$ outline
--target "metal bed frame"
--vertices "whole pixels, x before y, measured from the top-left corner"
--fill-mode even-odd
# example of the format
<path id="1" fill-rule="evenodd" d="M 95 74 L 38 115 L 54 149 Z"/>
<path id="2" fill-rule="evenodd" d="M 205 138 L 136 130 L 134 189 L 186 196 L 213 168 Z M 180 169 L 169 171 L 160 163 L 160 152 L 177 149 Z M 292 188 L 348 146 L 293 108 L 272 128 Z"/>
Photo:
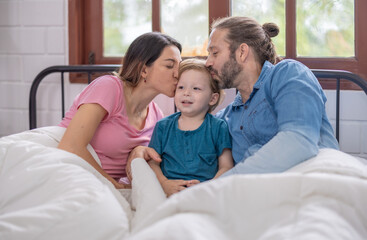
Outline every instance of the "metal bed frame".
<path id="1" fill-rule="evenodd" d="M 52 66 L 47 68 L 42 71 L 37 75 L 32 83 L 30 92 L 29 103 L 29 119 L 30 129 L 33 129 L 37 127 L 37 121 L 36 116 L 37 112 L 36 97 L 38 87 L 42 80 L 48 75 L 52 73 L 61 73 L 61 92 L 62 116 L 63 118 L 65 113 L 64 96 L 64 73 L 87 73 L 88 77 L 88 85 L 92 80 L 92 73 L 109 73 L 114 71 L 118 69 L 121 65 L 75 65 L 71 66 L 67 65 L 61 65 L 59 66 Z M 326 70 L 312 69 L 312 71 L 318 79 L 336 79 L 336 131 L 335 136 L 339 142 L 340 108 L 340 84 L 341 78 L 352 82 L 359 86 L 365 93 L 367 96 L 367 82 L 359 76 L 353 73 L 347 71 L 337 70 Z"/>

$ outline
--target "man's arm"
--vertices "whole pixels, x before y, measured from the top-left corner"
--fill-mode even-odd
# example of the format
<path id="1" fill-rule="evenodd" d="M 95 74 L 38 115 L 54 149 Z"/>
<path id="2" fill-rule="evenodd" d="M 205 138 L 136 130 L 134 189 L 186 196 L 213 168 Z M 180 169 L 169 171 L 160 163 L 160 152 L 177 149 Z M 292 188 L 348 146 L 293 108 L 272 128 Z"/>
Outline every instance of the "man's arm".
<path id="1" fill-rule="evenodd" d="M 237 164 L 236 166 L 222 175 L 222 176 L 226 176 L 234 174 L 266 173 L 282 172 L 314 156 L 318 153 L 318 146 L 308 141 L 297 133 L 289 131 L 279 132 L 279 133 L 253 155 Z"/>

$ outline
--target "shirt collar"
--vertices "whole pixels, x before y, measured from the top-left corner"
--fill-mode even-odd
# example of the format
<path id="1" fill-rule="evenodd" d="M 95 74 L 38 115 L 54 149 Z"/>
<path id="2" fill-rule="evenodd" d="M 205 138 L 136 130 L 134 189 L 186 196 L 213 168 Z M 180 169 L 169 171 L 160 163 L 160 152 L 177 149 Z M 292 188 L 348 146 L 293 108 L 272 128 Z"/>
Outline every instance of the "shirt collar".
<path id="1" fill-rule="evenodd" d="M 244 104 L 242 101 L 242 98 L 240 92 L 238 91 L 236 96 L 234 100 L 232 106 L 235 107 L 233 108 L 238 107 Z"/>
<path id="2" fill-rule="evenodd" d="M 269 61 L 265 61 L 262 68 L 260 75 L 253 88 L 253 90 L 250 96 L 249 101 L 257 91 L 262 85 L 266 77 L 270 70 L 273 66 Z M 238 92 L 235 98 L 232 106 L 234 107 L 238 107 L 244 104 L 242 100 L 242 98 L 239 92 Z"/>

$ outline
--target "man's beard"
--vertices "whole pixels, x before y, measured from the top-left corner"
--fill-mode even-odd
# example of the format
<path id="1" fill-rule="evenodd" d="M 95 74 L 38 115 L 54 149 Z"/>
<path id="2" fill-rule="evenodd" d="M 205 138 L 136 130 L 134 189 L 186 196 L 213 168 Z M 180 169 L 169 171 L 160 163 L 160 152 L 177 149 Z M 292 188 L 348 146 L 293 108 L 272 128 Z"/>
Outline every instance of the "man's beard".
<path id="1" fill-rule="evenodd" d="M 233 84 L 234 80 L 235 80 L 242 70 L 242 66 L 239 64 L 237 62 L 235 58 L 234 53 L 231 53 L 230 58 L 223 66 L 221 70 L 221 76 L 218 77 L 221 79 L 221 87 L 222 89 L 226 89 L 234 87 Z"/>

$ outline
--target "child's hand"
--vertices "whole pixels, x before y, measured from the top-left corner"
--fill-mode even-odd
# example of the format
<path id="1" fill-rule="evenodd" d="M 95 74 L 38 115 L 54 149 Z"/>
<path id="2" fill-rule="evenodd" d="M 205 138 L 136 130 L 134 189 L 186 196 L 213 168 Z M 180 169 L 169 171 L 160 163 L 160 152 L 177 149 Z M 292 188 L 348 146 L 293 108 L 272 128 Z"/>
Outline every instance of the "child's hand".
<path id="1" fill-rule="evenodd" d="M 162 186 L 164 191 L 168 197 L 175 193 L 176 193 L 185 189 L 186 189 L 186 187 L 190 181 L 182 180 L 171 180 L 167 179 L 161 183 Z"/>
<path id="2" fill-rule="evenodd" d="M 199 183 L 201 182 L 198 180 L 169 180 L 167 179 L 161 183 L 162 186 L 164 191 L 168 197 L 175 193 L 176 193 L 185 189 L 188 187 L 190 187 Z"/>
<path id="3" fill-rule="evenodd" d="M 185 186 L 189 187 L 193 186 L 201 182 L 198 180 L 190 180 L 188 181 L 189 183 Z"/>

